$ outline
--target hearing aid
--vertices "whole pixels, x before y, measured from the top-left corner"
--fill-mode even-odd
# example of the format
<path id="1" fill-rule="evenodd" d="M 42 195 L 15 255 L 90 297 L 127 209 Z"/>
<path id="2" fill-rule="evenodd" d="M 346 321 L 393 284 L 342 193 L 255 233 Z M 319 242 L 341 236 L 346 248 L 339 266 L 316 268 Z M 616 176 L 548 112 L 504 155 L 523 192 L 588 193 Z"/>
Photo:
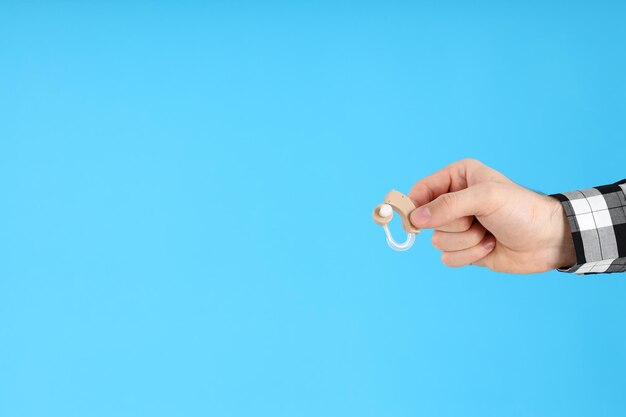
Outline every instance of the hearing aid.
<path id="1" fill-rule="evenodd" d="M 415 240 L 415 235 L 419 233 L 420 229 L 414 227 L 409 220 L 409 215 L 416 207 L 410 198 L 396 190 L 391 190 L 385 197 L 383 202 L 375 207 L 372 215 L 374 222 L 383 227 L 385 232 L 388 245 L 393 249 L 397 251 L 405 251 L 411 248 Z M 402 243 L 398 243 L 393 237 L 388 227 L 388 223 L 393 219 L 394 211 L 401 219 L 402 227 L 407 234 L 406 240 Z"/>

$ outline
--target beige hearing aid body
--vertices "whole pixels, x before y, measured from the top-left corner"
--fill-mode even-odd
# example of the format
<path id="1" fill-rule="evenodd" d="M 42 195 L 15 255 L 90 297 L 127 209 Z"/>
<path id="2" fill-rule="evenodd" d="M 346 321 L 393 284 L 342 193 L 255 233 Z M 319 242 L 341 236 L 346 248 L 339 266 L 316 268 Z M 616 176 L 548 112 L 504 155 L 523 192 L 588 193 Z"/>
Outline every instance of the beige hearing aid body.
<path id="1" fill-rule="evenodd" d="M 409 249 L 412 245 L 414 241 L 414 236 L 420 232 L 420 229 L 414 227 L 409 220 L 409 214 L 417 208 L 413 203 L 410 198 L 396 190 L 392 190 L 384 197 L 384 202 L 375 207 L 372 215 L 374 222 L 380 225 L 384 228 L 387 237 L 387 241 L 390 247 L 395 250 L 401 251 Z M 397 243 L 392 237 L 387 225 L 392 220 L 394 211 L 400 216 L 403 228 L 407 234 L 407 240 L 401 244 Z"/>

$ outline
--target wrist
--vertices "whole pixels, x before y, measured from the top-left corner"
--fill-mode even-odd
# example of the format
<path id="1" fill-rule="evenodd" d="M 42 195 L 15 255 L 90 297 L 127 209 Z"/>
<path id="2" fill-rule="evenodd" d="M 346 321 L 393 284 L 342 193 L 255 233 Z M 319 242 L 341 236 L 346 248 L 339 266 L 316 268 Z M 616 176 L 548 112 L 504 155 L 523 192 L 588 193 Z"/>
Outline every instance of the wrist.
<path id="1" fill-rule="evenodd" d="M 568 268 L 576 264 L 576 256 L 574 244 L 571 231 L 568 220 L 561 202 L 551 197 L 546 197 L 549 199 L 550 211 L 550 227 L 549 227 L 551 238 L 551 258 L 549 262 L 551 269 Z"/>

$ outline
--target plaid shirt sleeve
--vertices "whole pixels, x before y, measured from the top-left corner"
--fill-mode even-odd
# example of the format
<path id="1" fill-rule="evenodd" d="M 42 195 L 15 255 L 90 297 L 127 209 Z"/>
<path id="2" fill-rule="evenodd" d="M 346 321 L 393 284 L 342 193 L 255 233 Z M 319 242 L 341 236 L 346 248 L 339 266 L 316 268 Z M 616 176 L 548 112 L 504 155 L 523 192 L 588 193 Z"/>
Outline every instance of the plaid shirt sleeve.
<path id="1" fill-rule="evenodd" d="M 587 274 L 621 272 L 626 272 L 626 179 L 616 183 L 582 190 L 550 195 L 560 201 L 563 206 L 571 229 L 577 260 L 576 265 L 566 269 L 559 269 L 559 271 L 580 274 Z"/>

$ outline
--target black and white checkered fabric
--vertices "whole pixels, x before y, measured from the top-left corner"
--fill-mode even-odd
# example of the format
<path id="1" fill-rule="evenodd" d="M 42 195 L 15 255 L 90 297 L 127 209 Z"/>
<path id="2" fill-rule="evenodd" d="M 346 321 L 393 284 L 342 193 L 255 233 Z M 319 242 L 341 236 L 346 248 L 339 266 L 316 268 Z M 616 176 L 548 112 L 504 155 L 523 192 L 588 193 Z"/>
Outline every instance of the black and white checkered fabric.
<path id="1" fill-rule="evenodd" d="M 580 274 L 626 272 L 626 179 L 613 184 L 581 190 L 551 195 L 562 203 L 570 225 L 576 253 L 577 263 L 570 268 L 558 270 Z"/>

